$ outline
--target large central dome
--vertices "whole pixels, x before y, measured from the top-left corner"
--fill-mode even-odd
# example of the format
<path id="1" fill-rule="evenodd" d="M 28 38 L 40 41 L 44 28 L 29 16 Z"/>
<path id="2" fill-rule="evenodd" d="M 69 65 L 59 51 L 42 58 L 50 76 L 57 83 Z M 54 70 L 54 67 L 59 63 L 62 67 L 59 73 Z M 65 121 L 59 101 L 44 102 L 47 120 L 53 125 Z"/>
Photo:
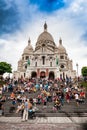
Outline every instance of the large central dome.
<path id="1" fill-rule="evenodd" d="M 44 32 L 40 34 L 37 40 L 37 42 L 41 41 L 45 41 L 46 40 L 54 42 L 54 40 L 51 34 L 45 31 Z"/>
<path id="2" fill-rule="evenodd" d="M 52 36 L 48 31 L 47 33 L 47 25 L 45 22 L 44 27 L 44 32 L 41 33 L 38 38 L 36 44 L 35 50 L 38 50 L 44 48 L 54 51 L 54 50 L 56 46 L 54 40 Z M 43 46 L 44 46 L 44 47 L 43 48 Z"/>
<path id="3" fill-rule="evenodd" d="M 37 40 L 37 42 L 41 41 L 45 41 L 46 40 L 54 42 L 54 40 L 51 34 L 47 32 L 47 24 L 45 22 L 44 27 L 44 32 L 40 34 Z"/>

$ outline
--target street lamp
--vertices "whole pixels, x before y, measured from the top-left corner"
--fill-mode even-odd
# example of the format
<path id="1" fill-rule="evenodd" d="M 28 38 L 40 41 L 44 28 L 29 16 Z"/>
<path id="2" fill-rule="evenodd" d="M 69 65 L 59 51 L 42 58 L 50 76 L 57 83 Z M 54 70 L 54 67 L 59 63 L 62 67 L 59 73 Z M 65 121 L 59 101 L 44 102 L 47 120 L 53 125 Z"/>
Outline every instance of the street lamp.
<path id="1" fill-rule="evenodd" d="M 78 76 L 78 63 L 76 63 L 77 71 L 77 78 Z"/>

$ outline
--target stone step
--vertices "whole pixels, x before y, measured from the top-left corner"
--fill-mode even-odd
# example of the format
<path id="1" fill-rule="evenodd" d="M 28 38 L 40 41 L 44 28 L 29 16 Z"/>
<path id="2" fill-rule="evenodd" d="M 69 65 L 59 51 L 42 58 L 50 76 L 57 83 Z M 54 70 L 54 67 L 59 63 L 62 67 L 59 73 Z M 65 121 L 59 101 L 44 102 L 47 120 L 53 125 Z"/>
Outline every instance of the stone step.
<path id="1" fill-rule="evenodd" d="M 65 113 L 67 112 L 63 113 L 64 112 L 60 113 L 35 113 L 36 117 L 87 117 L 87 113 Z M 21 113 L 15 114 L 17 113 L 5 113 L 5 115 L 3 116 L 10 117 L 21 117 Z"/>

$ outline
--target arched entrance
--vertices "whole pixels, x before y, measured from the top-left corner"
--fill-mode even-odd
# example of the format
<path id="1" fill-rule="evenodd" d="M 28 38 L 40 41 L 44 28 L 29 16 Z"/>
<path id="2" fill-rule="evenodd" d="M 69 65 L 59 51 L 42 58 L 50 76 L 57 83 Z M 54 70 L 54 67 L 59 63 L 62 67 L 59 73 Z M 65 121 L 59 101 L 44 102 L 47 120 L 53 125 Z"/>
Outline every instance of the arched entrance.
<path id="1" fill-rule="evenodd" d="M 49 79 L 52 79 L 52 81 L 55 77 L 54 73 L 55 72 L 51 71 L 49 73 Z"/>
<path id="2" fill-rule="evenodd" d="M 40 74 L 40 78 L 45 78 L 46 77 L 46 73 L 43 71 L 41 71 Z"/>
<path id="3" fill-rule="evenodd" d="M 31 74 L 31 78 L 36 78 L 37 76 L 37 74 L 34 70 Z"/>

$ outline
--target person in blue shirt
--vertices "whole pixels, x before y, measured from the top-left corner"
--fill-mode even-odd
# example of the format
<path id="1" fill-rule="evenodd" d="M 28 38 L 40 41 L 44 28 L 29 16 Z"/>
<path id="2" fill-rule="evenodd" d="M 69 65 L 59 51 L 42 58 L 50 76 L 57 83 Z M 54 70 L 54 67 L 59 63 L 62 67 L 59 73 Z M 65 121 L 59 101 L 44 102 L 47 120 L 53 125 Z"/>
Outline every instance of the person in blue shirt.
<path id="1" fill-rule="evenodd" d="M 28 110 L 29 110 L 27 98 L 24 104 L 24 108 L 23 117 L 23 121 L 27 121 L 28 119 Z"/>

